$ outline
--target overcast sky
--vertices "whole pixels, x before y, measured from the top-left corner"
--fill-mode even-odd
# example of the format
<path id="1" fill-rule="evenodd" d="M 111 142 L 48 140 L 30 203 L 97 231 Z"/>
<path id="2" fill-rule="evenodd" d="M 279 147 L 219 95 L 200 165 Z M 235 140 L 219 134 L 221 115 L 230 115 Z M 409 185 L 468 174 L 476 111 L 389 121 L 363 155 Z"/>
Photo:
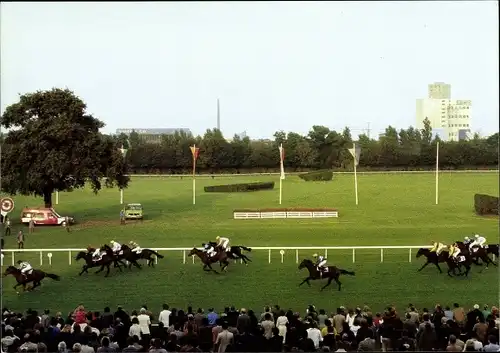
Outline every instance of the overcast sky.
<path id="1" fill-rule="evenodd" d="M 499 99 L 498 5 L 496 1 L 392 2 L 321 2 L 315 3 L 253 2 L 51 3 L 1 3 L 1 111 L 17 100 L 18 94 L 55 87 L 68 87 L 84 99 L 90 111 L 106 123 L 105 132 L 113 132 L 118 128 L 138 128 L 187 127 L 197 134 L 216 126 L 216 99 L 221 98 L 221 129 L 227 137 L 245 131 L 253 138 L 270 137 L 277 130 L 306 133 L 312 125 L 324 125 L 337 129 L 349 126 L 355 135 L 370 125 L 372 137 L 382 132 L 388 124 L 402 129 L 415 124 L 415 100 L 427 96 L 427 83 L 442 81 L 452 84 L 452 99 L 472 99 L 472 130 L 487 135 L 498 131 Z"/>

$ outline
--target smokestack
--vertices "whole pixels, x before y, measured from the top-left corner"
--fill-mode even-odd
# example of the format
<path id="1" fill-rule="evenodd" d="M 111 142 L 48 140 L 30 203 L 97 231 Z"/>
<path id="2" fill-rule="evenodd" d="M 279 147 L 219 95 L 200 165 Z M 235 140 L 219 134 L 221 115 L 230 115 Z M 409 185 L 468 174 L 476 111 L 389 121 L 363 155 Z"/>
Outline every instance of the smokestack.
<path id="1" fill-rule="evenodd" d="M 217 128 L 220 132 L 220 108 L 219 99 L 217 99 Z"/>

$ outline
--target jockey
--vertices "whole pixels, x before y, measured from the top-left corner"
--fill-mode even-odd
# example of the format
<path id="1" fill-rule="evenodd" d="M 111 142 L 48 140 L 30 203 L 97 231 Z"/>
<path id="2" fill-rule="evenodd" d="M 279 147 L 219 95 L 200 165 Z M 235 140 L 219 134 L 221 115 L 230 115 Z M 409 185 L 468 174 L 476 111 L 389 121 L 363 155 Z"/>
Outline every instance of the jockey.
<path id="1" fill-rule="evenodd" d="M 141 252 L 142 250 L 139 245 L 135 242 L 134 241 L 130 241 L 129 244 L 132 252 L 137 253 L 137 254 Z"/>
<path id="2" fill-rule="evenodd" d="M 475 246 L 478 246 L 479 248 L 483 248 L 486 242 L 486 241 L 485 237 L 481 236 L 477 234 L 474 236 L 474 240 L 470 243 L 469 248 L 470 249 L 471 249 Z"/>
<path id="3" fill-rule="evenodd" d="M 449 253 L 452 258 L 456 261 L 458 261 L 458 257 L 461 251 L 459 247 L 455 245 L 457 244 L 455 242 L 454 244 L 449 246 Z"/>
<path id="4" fill-rule="evenodd" d="M 326 258 L 322 256 L 318 256 L 318 254 L 314 254 L 313 257 L 316 261 L 316 266 L 318 271 L 322 274 L 326 267 L 327 260 Z"/>
<path id="5" fill-rule="evenodd" d="M 225 251 L 229 251 L 229 239 L 224 237 L 216 236 L 217 245 L 215 246 L 220 247 Z"/>
<path id="6" fill-rule="evenodd" d="M 92 255 L 92 259 L 94 260 L 98 258 L 101 252 L 99 247 L 98 249 L 98 247 L 94 249 L 93 247 L 89 245 L 87 248 L 87 251 L 90 253 L 93 249 Z"/>
<path id="7" fill-rule="evenodd" d="M 442 251 L 446 249 L 446 245 L 440 242 L 439 243 L 434 241 L 433 242 L 433 246 L 430 251 L 433 252 L 437 252 L 435 253 L 439 256 Z"/>
<path id="8" fill-rule="evenodd" d="M 32 266 L 27 262 L 25 261 L 20 260 L 16 263 L 19 264 L 19 269 L 21 270 L 21 274 L 26 278 L 27 278 L 27 274 L 31 274 L 31 273 L 33 270 Z"/>
<path id="9" fill-rule="evenodd" d="M 118 253 L 121 249 L 121 244 L 120 244 L 117 242 L 113 240 L 109 243 L 112 245 L 112 250 L 114 254 Z"/>
<path id="10" fill-rule="evenodd" d="M 469 245 L 472 241 L 467 235 L 464 239 L 464 244 L 465 246 L 469 246 Z"/>
<path id="11" fill-rule="evenodd" d="M 210 256 L 208 257 L 213 257 L 216 253 L 216 252 L 213 246 L 208 243 L 203 243 L 202 245 L 204 249 L 204 251 Z"/>

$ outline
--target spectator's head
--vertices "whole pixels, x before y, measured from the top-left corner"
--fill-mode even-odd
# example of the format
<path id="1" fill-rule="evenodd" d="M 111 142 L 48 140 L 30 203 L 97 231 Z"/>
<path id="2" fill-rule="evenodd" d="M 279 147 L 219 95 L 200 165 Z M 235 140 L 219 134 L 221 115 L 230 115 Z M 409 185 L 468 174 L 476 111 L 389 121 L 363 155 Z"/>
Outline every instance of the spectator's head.
<path id="1" fill-rule="evenodd" d="M 498 342 L 498 341 L 495 335 L 489 335 L 488 338 L 488 342 L 491 344 L 497 344 Z"/>
<path id="2" fill-rule="evenodd" d="M 101 340 L 101 346 L 106 347 L 108 347 L 110 343 L 109 338 L 105 336 L 105 338 L 104 336 Z"/>
<path id="3" fill-rule="evenodd" d="M 423 321 L 429 321 L 430 317 L 428 314 L 424 314 L 423 317 L 422 315 Z"/>
<path id="4" fill-rule="evenodd" d="M 169 309 L 169 305 L 167 304 L 163 304 L 162 306 L 163 310 L 168 310 Z"/>
<path id="5" fill-rule="evenodd" d="M 460 307 L 458 303 L 455 303 L 453 304 L 454 308 L 459 308 Z"/>
<path id="6" fill-rule="evenodd" d="M 327 326 L 327 333 L 329 334 L 333 334 L 334 332 L 334 327 L 330 325 L 331 326 Z"/>
<path id="7" fill-rule="evenodd" d="M 409 313 L 406 314 L 406 319 L 411 319 L 411 314 Z"/>
<path id="8" fill-rule="evenodd" d="M 133 323 L 131 324 L 139 324 L 138 318 L 136 317 L 134 317 L 131 322 Z"/>
<path id="9" fill-rule="evenodd" d="M 223 321 L 222 324 L 222 328 L 223 330 L 227 330 L 228 328 L 228 323 L 227 321 Z"/>
<path id="10" fill-rule="evenodd" d="M 105 307 L 104 309 L 104 313 L 110 313 L 111 311 L 109 307 Z"/>
<path id="11" fill-rule="evenodd" d="M 449 344 L 456 344 L 457 339 L 455 335 L 453 335 L 453 334 L 449 336 Z"/>
<path id="12" fill-rule="evenodd" d="M 127 345 L 131 346 L 134 344 L 134 340 L 133 337 L 129 337 L 131 336 L 127 337 L 126 341 Z M 174 334 L 173 334 L 174 336 L 176 335 Z"/>
<path id="13" fill-rule="evenodd" d="M 67 350 L 67 345 L 65 341 L 61 341 L 60 343 L 59 341 L 58 348 L 58 352 L 66 352 Z"/>
<path id="14" fill-rule="evenodd" d="M 75 343 L 72 348 L 72 350 L 74 353 L 78 353 L 81 352 L 81 348 L 82 348 L 80 343 Z"/>
<path id="15" fill-rule="evenodd" d="M 266 313 L 264 317 L 266 321 L 267 320 L 271 320 L 271 314 L 270 313 Z"/>
<path id="16" fill-rule="evenodd" d="M 450 306 L 446 306 L 445 309 L 446 311 L 450 311 Z"/>

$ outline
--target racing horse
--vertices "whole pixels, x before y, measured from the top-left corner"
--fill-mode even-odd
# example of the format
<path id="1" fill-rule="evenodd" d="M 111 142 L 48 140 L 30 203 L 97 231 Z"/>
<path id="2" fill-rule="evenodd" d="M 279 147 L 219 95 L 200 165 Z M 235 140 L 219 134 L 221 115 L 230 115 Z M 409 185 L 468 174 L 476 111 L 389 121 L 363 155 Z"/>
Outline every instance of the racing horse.
<path id="1" fill-rule="evenodd" d="M 114 257 L 112 257 L 107 254 L 102 255 L 98 260 L 94 260 L 92 253 L 93 248 L 89 250 L 91 251 L 86 252 L 82 251 L 78 252 L 75 258 L 76 261 L 83 259 L 85 262 L 80 273 L 79 272 L 80 277 L 83 273 L 88 273 L 88 269 L 100 266 L 99 270 L 95 272 L 96 274 L 102 272 L 106 268 L 106 272 L 105 277 L 109 277 L 110 269 L 111 264 L 115 262 Z M 119 270 L 122 272 L 122 268 L 118 265 Z"/>
<path id="2" fill-rule="evenodd" d="M 187 256 L 191 256 L 195 255 L 198 256 L 204 265 L 203 268 L 204 271 L 212 271 L 219 274 L 219 272 L 212 268 L 211 264 L 219 262 L 221 267 L 221 271 L 226 271 L 229 264 L 228 257 L 227 253 L 223 251 L 218 251 L 215 255 L 211 257 L 204 251 L 200 250 L 194 247 Z"/>
<path id="3" fill-rule="evenodd" d="M 448 268 L 448 276 L 452 277 L 451 273 L 453 270 L 453 274 L 455 274 L 455 269 L 457 269 L 458 267 L 459 272 L 459 276 L 463 275 L 467 277 L 469 272 L 470 272 L 473 261 L 472 257 L 469 252 L 465 252 L 458 255 L 457 259 L 455 259 L 449 256 L 446 262 L 447 262 Z M 465 268 L 465 273 L 460 270 L 463 265 Z"/>
<path id="4" fill-rule="evenodd" d="M 131 269 L 131 265 L 133 265 L 139 269 L 142 269 L 141 265 L 137 262 L 138 259 L 135 254 L 130 251 L 124 251 L 123 247 L 118 254 L 115 254 L 109 245 L 106 244 L 105 243 L 101 249 L 105 251 L 107 255 L 112 257 L 113 258 L 115 263 L 115 267 L 118 265 L 119 268 L 118 262 L 123 264 L 122 260 L 125 260 L 129 262 L 129 264 L 128 268 Z M 131 249 L 127 247 L 129 250 Z"/>
<path id="5" fill-rule="evenodd" d="M 130 253 L 130 256 L 136 260 L 136 261 L 140 259 L 146 259 L 147 261 L 148 266 L 154 267 L 155 266 L 154 259 L 155 261 L 155 256 L 160 259 L 164 258 L 164 256 L 153 250 L 149 249 L 141 249 L 140 253 L 133 252 L 131 248 L 127 245 L 123 243 L 122 248 L 121 248 L 124 254 L 126 253 Z M 132 265 L 130 261 L 129 266 L 130 269 Z"/>
<path id="6" fill-rule="evenodd" d="M 326 271 L 321 274 L 318 270 L 316 265 L 312 261 L 308 259 L 304 259 L 297 268 L 300 270 L 306 267 L 309 272 L 309 276 L 304 279 L 299 285 L 299 288 L 302 284 L 306 283 L 311 287 L 310 280 L 328 279 L 327 284 L 322 287 L 321 290 L 322 291 L 331 284 L 332 281 L 335 281 L 338 285 L 338 291 L 342 290 L 341 289 L 341 283 L 339 280 L 340 275 L 348 275 L 355 276 L 355 272 L 342 269 L 335 266 L 328 266 Z"/>
<path id="7" fill-rule="evenodd" d="M 227 251 L 227 255 L 229 259 L 237 260 L 240 259 L 246 264 L 244 265 L 248 265 L 248 262 L 252 262 L 252 260 L 242 253 L 242 250 L 250 252 L 252 251 L 252 249 L 248 247 L 237 245 L 229 247 L 231 249 Z M 209 242 L 209 245 L 215 247 L 213 248 L 217 248 L 217 243 L 215 242 Z"/>
<path id="8" fill-rule="evenodd" d="M 60 276 L 42 271 L 42 270 L 33 269 L 29 274 L 24 275 L 21 270 L 13 266 L 9 266 L 5 271 L 4 276 L 12 275 L 16 280 L 17 284 L 13 287 L 19 295 L 19 293 L 16 288 L 20 285 L 24 286 L 23 287 L 23 291 L 32 291 L 37 287 L 41 285 L 41 281 L 46 277 L 50 278 L 54 280 L 59 281 L 60 280 Z M 26 284 L 33 282 L 33 286 L 26 288 Z"/>
<path id="9" fill-rule="evenodd" d="M 439 263 L 447 263 L 447 262 L 449 258 L 449 252 L 445 250 L 441 252 L 438 257 L 437 252 L 431 252 L 430 249 L 426 248 L 421 248 L 417 251 L 416 258 L 421 258 L 419 257 L 424 256 L 426 257 L 426 261 L 422 267 L 417 270 L 419 272 L 429 265 L 429 264 L 433 264 L 436 266 L 440 273 L 443 273 L 439 265 Z"/>
<path id="10" fill-rule="evenodd" d="M 459 241 L 456 242 L 456 243 L 462 254 L 470 254 L 471 259 L 473 263 L 477 265 L 481 265 L 481 263 L 477 260 L 482 260 L 485 264 L 487 269 L 489 264 L 494 264 L 492 265 L 497 266 L 497 264 L 492 260 L 491 260 L 489 256 L 486 248 L 474 247 L 471 249 L 466 246 L 463 242 Z"/>
<path id="11" fill-rule="evenodd" d="M 498 244 L 490 244 L 489 246 L 488 244 L 486 250 L 488 254 L 492 254 L 496 256 L 497 257 L 499 257 L 499 249 L 500 245 Z"/>

